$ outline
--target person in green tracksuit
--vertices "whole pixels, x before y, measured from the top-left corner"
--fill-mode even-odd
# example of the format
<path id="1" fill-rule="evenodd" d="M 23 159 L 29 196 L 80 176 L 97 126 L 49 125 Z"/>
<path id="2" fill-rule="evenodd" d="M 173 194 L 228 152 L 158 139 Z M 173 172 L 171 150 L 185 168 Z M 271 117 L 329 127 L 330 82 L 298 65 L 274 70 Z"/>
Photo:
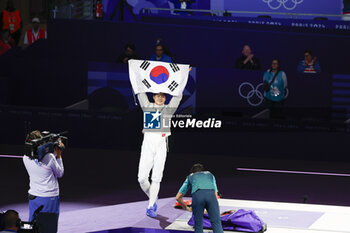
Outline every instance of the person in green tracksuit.
<path id="1" fill-rule="evenodd" d="M 218 191 L 215 178 L 213 174 L 208 171 L 204 171 L 204 168 L 202 164 L 194 164 L 191 170 L 191 173 L 186 179 L 179 191 L 176 197 L 176 199 L 183 208 L 189 211 L 193 212 L 194 219 L 195 223 L 195 233 L 203 233 L 203 215 L 205 208 L 208 212 L 210 220 L 214 233 L 223 233 L 223 230 L 221 222 L 220 213 L 219 207 L 217 199 L 218 195 Z M 183 197 L 187 192 L 189 188 L 191 188 L 192 196 L 192 209 L 187 206 L 186 205 L 183 200 Z"/>

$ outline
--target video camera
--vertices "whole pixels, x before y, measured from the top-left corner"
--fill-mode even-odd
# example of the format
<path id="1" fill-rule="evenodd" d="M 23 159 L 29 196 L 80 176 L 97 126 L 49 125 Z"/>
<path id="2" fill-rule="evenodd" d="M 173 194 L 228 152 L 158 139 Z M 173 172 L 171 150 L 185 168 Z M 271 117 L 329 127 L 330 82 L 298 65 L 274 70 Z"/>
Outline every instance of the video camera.
<path id="1" fill-rule="evenodd" d="M 37 223 L 38 219 L 38 216 L 40 212 L 43 208 L 45 206 L 41 205 L 35 211 L 33 215 L 33 220 L 30 222 L 21 221 L 20 224 L 19 228 L 18 233 L 42 233 L 42 230 L 41 232 L 40 227 Z"/>
<path id="2" fill-rule="evenodd" d="M 32 159 L 38 159 L 38 161 L 41 161 L 44 156 L 48 153 L 53 153 L 56 147 L 57 148 L 61 150 L 64 150 L 66 145 L 67 145 L 68 139 L 66 136 L 62 136 L 68 133 L 67 131 L 56 134 L 55 133 L 51 133 L 47 131 L 44 131 L 40 133 L 44 136 L 41 138 L 33 139 L 29 141 L 25 142 L 25 154 L 31 158 Z M 60 146 L 61 141 L 65 146 Z"/>
<path id="3" fill-rule="evenodd" d="M 41 233 L 40 229 L 36 222 L 24 222 L 22 220 L 19 228 L 17 232 L 20 233 Z"/>

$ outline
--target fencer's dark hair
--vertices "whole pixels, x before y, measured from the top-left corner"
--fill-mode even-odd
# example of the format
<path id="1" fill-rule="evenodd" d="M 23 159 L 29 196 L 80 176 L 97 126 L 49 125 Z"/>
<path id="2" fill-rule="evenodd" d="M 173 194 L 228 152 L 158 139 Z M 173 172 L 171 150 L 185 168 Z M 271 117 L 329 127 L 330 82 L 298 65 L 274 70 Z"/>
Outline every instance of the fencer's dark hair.
<path id="1" fill-rule="evenodd" d="M 160 94 L 164 95 L 165 98 L 168 96 L 164 93 L 160 93 L 162 92 L 158 93 L 153 93 L 153 97 L 154 96 L 158 94 Z"/>
<path id="2" fill-rule="evenodd" d="M 198 164 L 194 164 L 191 169 L 190 172 L 193 173 L 200 172 L 204 170 L 204 166 L 202 164 L 196 163 Z"/>
<path id="3" fill-rule="evenodd" d="M 42 138 L 42 135 L 40 131 L 38 130 L 34 130 L 36 131 L 33 131 L 27 135 L 26 140 L 28 142 L 29 142 L 34 139 Z"/>
<path id="4" fill-rule="evenodd" d="M 313 55 L 311 50 L 306 50 L 305 49 L 304 54 L 307 53 L 308 53 L 312 56 Z"/>
<path id="5" fill-rule="evenodd" d="M 17 211 L 13 210 L 7 210 L 3 216 L 1 220 L 1 224 L 0 225 L 1 227 L 6 228 L 19 227 L 20 223 L 19 215 Z"/>

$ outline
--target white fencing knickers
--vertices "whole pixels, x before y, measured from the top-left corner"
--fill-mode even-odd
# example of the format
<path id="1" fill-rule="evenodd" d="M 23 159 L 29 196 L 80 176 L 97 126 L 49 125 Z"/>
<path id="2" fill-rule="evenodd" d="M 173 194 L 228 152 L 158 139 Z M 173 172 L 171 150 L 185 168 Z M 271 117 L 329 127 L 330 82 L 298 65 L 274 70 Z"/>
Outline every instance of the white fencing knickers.
<path id="1" fill-rule="evenodd" d="M 159 184 L 161 182 L 167 154 L 167 137 L 162 137 L 162 133 L 158 133 L 144 132 L 144 138 L 141 149 L 141 154 L 139 163 L 138 180 L 142 189 L 150 199 L 149 205 L 152 206 L 154 203 L 158 195 L 159 189 Z M 152 183 L 155 187 L 152 189 L 149 180 L 149 176 L 152 169 Z M 158 188 L 155 188 L 157 185 Z"/>
<path id="2" fill-rule="evenodd" d="M 152 176 L 151 178 L 153 182 L 161 182 L 167 154 L 167 137 L 162 137 L 162 133 L 156 133 L 144 132 L 144 138 L 141 149 L 141 153 L 139 165 L 138 179 L 140 183 L 145 180 L 148 180 L 151 169 L 152 171 Z"/>

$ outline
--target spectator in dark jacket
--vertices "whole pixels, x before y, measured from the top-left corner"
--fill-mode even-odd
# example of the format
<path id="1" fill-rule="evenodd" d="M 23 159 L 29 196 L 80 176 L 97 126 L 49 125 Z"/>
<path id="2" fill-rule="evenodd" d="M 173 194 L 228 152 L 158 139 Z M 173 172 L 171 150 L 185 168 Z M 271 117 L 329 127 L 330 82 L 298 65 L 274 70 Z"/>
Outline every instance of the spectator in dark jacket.
<path id="1" fill-rule="evenodd" d="M 134 44 L 128 44 L 123 48 L 125 48 L 124 52 L 122 54 L 121 53 L 117 59 L 117 63 L 121 63 L 126 64 L 128 63 L 128 60 L 133 59 L 139 59 L 139 57 L 135 52 L 136 48 Z"/>
<path id="2" fill-rule="evenodd" d="M 235 65 L 236 69 L 249 70 L 260 70 L 261 68 L 260 62 L 258 58 L 255 57 L 252 53 L 251 49 L 249 45 L 245 45 L 243 48 L 242 52 L 242 56 L 237 59 Z"/>

